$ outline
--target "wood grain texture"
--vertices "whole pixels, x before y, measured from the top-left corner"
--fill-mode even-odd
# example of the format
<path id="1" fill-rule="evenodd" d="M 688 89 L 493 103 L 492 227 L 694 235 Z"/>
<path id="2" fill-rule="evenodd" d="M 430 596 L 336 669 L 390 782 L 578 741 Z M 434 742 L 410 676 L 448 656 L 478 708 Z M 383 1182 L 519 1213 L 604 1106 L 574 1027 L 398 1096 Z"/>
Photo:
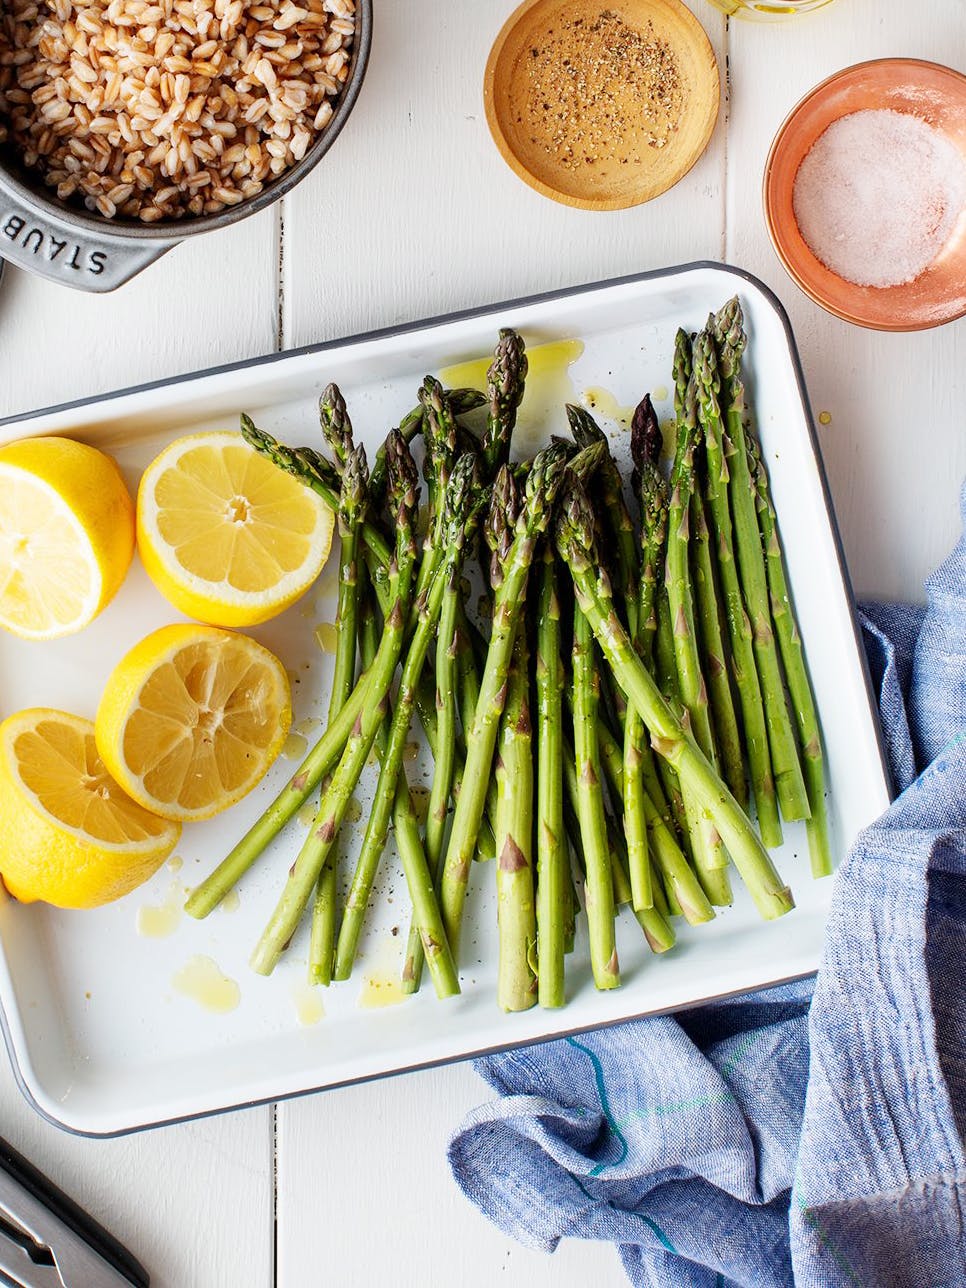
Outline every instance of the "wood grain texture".
<path id="1" fill-rule="evenodd" d="M 154 1288 L 273 1288 L 273 1225 L 272 1110 L 262 1108 L 111 1140 L 93 1140 L 69 1135 L 39 1118 L 23 1099 L 5 1060 L 0 1071 L 0 1121 L 4 1137 L 121 1241 L 148 1270 Z"/>
<path id="2" fill-rule="evenodd" d="M 917 334 L 886 334 L 862 330 L 828 315 L 811 302 L 787 277 L 766 237 L 760 183 L 768 150 L 783 118 L 810 88 L 844 66 L 878 57 L 900 55 L 940 62 L 966 72 L 966 7 L 958 0 L 931 0 L 928 5 L 881 4 L 878 0 L 844 0 L 793 24 L 730 23 L 732 95 L 727 184 L 727 259 L 763 278 L 776 291 L 788 310 L 799 346 L 814 413 L 826 412 L 832 420 L 817 428 L 856 595 L 880 599 L 923 599 L 923 579 L 951 547 L 960 529 L 957 497 L 966 469 L 966 365 L 963 361 L 966 320 Z"/>
<path id="3" fill-rule="evenodd" d="M 650 203 L 621 212 L 591 212 L 566 208 L 527 189 L 503 162 L 488 132 L 482 105 L 482 81 L 488 52 L 513 4 L 511 0 L 482 4 L 467 0 L 378 3 L 370 65 L 357 106 L 330 155 L 285 202 L 284 334 L 286 347 L 688 260 L 722 257 L 726 112 L 722 110 L 707 153 L 677 187 Z M 723 68 L 724 19 L 707 5 L 699 12 Z"/>
<path id="4" fill-rule="evenodd" d="M 541 1288 L 594 1284 L 601 1288 L 626 1282 L 613 1246 L 565 1239 L 552 1256 L 523 1247 L 478 1215 L 454 1184 L 446 1159 L 447 1140 L 469 1110 L 488 1097 L 487 1088 L 468 1065 L 457 1065 L 292 1101 L 278 1107 L 278 1288 L 316 1288 L 324 1282 L 358 1288 L 381 1284 L 395 1288 L 473 1288 L 489 1284 Z"/>
<path id="5" fill-rule="evenodd" d="M 175 248 L 120 290 L 103 296 L 86 295 L 7 267 L 0 295 L 0 325 L 3 337 L 0 364 L 0 417 L 272 351 L 277 342 L 278 214 L 271 209 L 221 232 L 189 240 Z"/>

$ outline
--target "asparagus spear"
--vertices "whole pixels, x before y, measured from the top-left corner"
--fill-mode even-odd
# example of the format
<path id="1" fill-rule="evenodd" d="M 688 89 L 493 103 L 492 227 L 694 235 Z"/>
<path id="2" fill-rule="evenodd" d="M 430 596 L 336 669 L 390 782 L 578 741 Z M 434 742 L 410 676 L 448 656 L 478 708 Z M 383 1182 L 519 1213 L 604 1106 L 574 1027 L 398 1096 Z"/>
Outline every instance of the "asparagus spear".
<path id="1" fill-rule="evenodd" d="M 524 631 L 517 631 L 507 682 L 507 698 L 502 718 L 496 764 L 497 796 L 496 833 L 497 852 L 496 877 L 499 944 L 497 998 L 501 1010 L 512 1012 L 528 1009 L 537 1002 L 537 981 L 533 967 L 536 951 L 537 929 L 534 902 L 533 857 L 533 772 L 528 674 L 528 650 Z"/>
<path id="2" fill-rule="evenodd" d="M 675 656 L 681 700 L 688 713 L 694 738 L 710 762 L 716 766 L 717 760 L 710 718 L 707 691 L 698 653 L 690 569 L 689 549 L 691 544 L 690 499 L 695 487 L 694 458 L 697 430 L 696 390 L 692 382 L 688 380 L 677 423 L 677 443 L 671 478 L 671 495 L 669 504 L 666 582 L 674 634 Z M 675 381 L 680 384 L 680 371 L 689 361 L 689 341 L 686 333 L 679 329 L 675 349 Z"/>
<path id="3" fill-rule="evenodd" d="M 672 912 L 680 912 L 691 925 L 714 919 L 714 910 L 677 840 L 652 790 L 645 784 L 643 806 L 650 842 L 649 850 L 654 866 L 660 873 Z M 624 791 L 622 754 L 620 746 L 606 727 L 600 723 L 598 733 L 601 764 L 613 798 L 621 799 Z"/>
<path id="4" fill-rule="evenodd" d="M 415 542 L 413 528 L 416 481 L 408 448 L 398 434 L 389 443 L 395 458 L 391 467 L 396 491 L 397 555 L 389 570 L 394 600 L 372 668 L 363 702 L 314 821 L 293 866 L 279 902 L 253 953 L 252 966 L 258 973 L 269 974 L 294 933 L 311 892 L 335 842 L 349 800 L 360 777 L 377 732 L 386 713 L 389 689 L 403 644 L 405 619 L 415 560 Z"/>
<path id="5" fill-rule="evenodd" d="M 722 454 L 721 483 L 727 483 L 733 519 L 735 545 L 744 600 L 751 623 L 754 654 L 764 705 L 774 781 L 782 815 L 788 821 L 809 817 L 809 806 L 794 733 L 788 710 L 769 609 L 767 582 L 756 508 L 756 497 L 749 471 L 743 426 L 738 415 L 729 418 L 729 431 L 736 431 L 733 454 L 727 458 Z M 700 390 L 701 413 L 707 439 L 724 443 L 718 401 L 719 383 L 714 341 L 707 330 L 698 337 L 694 351 L 695 374 Z M 732 404 L 739 388 L 732 379 Z"/>
<path id="6" fill-rule="evenodd" d="M 777 806 L 763 699 L 756 664 L 752 631 L 741 588 L 735 554 L 735 540 L 729 499 L 728 472 L 718 418 L 709 414 L 705 420 L 705 445 L 707 465 L 706 493 L 714 531 L 718 573 L 724 597 L 734 676 L 738 692 L 752 787 L 761 837 L 766 847 L 773 848 L 782 844 L 782 834 Z"/>
<path id="7" fill-rule="evenodd" d="M 613 538 L 618 572 L 618 583 L 624 607 L 629 634 L 634 638 L 637 628 L 639 605 L 638 591 L 639 575 L 639 559 L 637 541 L 633 521 L 624 498 L 623 483 L 619 469 L 610 452 L 606 436 L 586 409 L 573 404 L 566 404 L 568 421 L 575 441 L 581 448 L 599 443 L 601 452 L 595 480 L 600 492 L 602 517 L 609 535 Z"/>
<path id="8" fill-rule="evenodd" d="M 277 441 L 273 436 L 257 428 L 251 418 L 241 414 L 241 433 L 247 443 L 269 459 L 279 468 L 291 474 L 318 494 L 334 510 L 338 510 L 340 483 L 337 472 L 317 454 L 307 449 L 293 449 Z M 380 565 L 385 568 L 391 563 L 392 550 L 385 537 L 370 519 L 362 524 L 361 537 Z"/>
<path id="9" fill-rule="evenodd" d="M 348 739 L 370 693 L 372 674 L 367 671 L 357 683 L 348 701 L 276 797 L 231 851 L 202 883 L 193 890 L 184 908 L 192 916 L 200 919 L 210 914 L 251 867 L 271 842 L 298 811 L 321 781 L 337 764 Z"/>
<path id="10" fill-rule="evenodd" d="M 348 699 L 354 685 L 357 641 L 358 585 L 356 552 L 359 528 L 366 511 L 368 472 L 364 448 L 352 446 L 351 429 L 341 396 L 333 384 L 325 390 L 322 405 L 330 415 L 323 415 L 323 424 L 335 453 L 343 465 L 338 522 L 341 540 L 335 661 L 328 715 L 329 723 L 335 718 Z M 337 869 L 333 850 L 319 875 L 312 920 L 310 959 L 310 980 L 327 986 L 330 982 L 337 912 L 336 905 Z"/>
<path id="11" fill-rule="evenodd" d="M 430 585 L 420 596 L 417 624 L 402 671 L 386 752 L 383 758 L 371 812 L 347 900 L 336 951 L 335 978 L 347 979 L 351 971 L 378 864 L 385 845 L 412 716 L 415 690 L 439 616 L 446 587 L 451 577 L 459 575 L 464 539 L 478 503 L 479 491 L 476 480 L 477 460 L 467 454 L 456 463 L 447 486 L 443 506 L 443 560 Z M 432 925 L 419 925 L 425 949 L 428 936 L 433 944 L 433 954 L 427 958 L 438 993 L 443 997 L 459 991 L 453 962 L 435 903 L 432 879 L 422 852 L 422 863 L 412 870 L 416 886 L 421 892 Z"/>
<path id="12" fill-rule="evenodd" d="M 338 386 L 334 383 L 329 383 L 325 388 L 319 400 L 319 411 L 320 427 L 324 438 L 337 462 L 338 467 L 342 472 L 346 469 L 354 444 L 352 426 L 344 398 Z"/>
<path id="13" fill-rule="evenodd" d="M 572 487 L 558 515 L 555 534 L 560 553 L 570 569 L 579 605 L 589 621 L 600 646 L 619 683 L 642 714 L 656 750 L 676 767 L 683 789 L 690 792 L 701 811 L 712 818 L 763 917 L 772 918 L 789 911 L 794 903 L 744 812 L 691 736 L 672 711 L 653 679 L 632 648 L 615 611 L 606 576 L 600 572 L 596 556 L 592 510 L 581 487 Z"/>
<path id="14" fill-rule="evenodd" d="M 564 835 L 561 727 L 562 723 L 561 694 L 564 681 L 560 653 L 560 607 L 556 587 L 556 561 L 552 545 L 546 541 L 542 547 L 537 615 L 537 649 L 535 671 L 537 706 L 537 818 L 536 823 L 537 893 L 538 999 L 542 1007 L 557 1008 L 565 1002 L 564 961 L 565 957 L 568 887 L 566 840 Z"/>
<path id="15" fill-rule="evenodd" d="M 675 930 L 668 919 L 669 909 L 660 882 L 656 879 L 653 883 L 654 895 L 654 906 L 643 910 L 633 910 L 633 915 L 638 922 L 652 951 L 657 955 L 671 949 L 676 941 Z M 619 906 L 632 903 L 631 887 L 626 869 L 626 855 L 620 830 L 607 819 L 610 861 L 613 878 L 613 891 L 615 904 Z"/>
<path id="16" fill-rule="evenodd" d="M 459 415 L 482 406 L 485 401 L 484 395 L 475 389 L 460 388 L 443 391 L 448 403 L 454 415 Z M 380 448 L 374 460 L 370 478 L 370 494 L 374 505 L 379 505 L 383 499 L 387 482 L 387 468 L 384 448 Z M 423 430 L 423 406 L 419 404 L 401 419 L 398 428 L 399 432 L 408 444 Z"/>
<path id="17" fill-rule="evenodd" d="M 624 498 L 622 477 L 607 445 L 606 437 L 588 411 L 569 403 L 566 408 L 568 419 L 575 441 L 580 445 L 600 444 L 603 456 L 595 480 L 599 488 L 604 522 L 614 545 L 620 595 L 630 636 L 635 639 L 639 630 L 640 574 L 637 541 L 632 520 Z M 652 896 L 646 822 L 642 798 L 644 765 L 643 724 L 632 706 L 628 707 L 619 690 L 605 690 L 624 734 L 624 780 L 623 819 L 634 908 L 640 910 L 652 907 Z"/>
<path id="18" fill-rule="evenodd" d="M 579 604 L 575 604 L 573 651 L 573 707 L 575 766 L 577 790 L 576 806 L 586 873 L 585 904 L 588 920 L 592 972 L 597 989 L 615 988 L 621 984 L 616 946 L 613 883 L 601 782 L 598 725 L 599 686 L 591 627 Z"/>
<path id="19" fill-rule="evenodd" d="M 644 725 L 636 709 L 629 706 L 624 728 L 623 753 L 623 817 L 634 909 L 639 910 L 653 906 L 647 824 L 644 802 L 644 771 L 646 751 L 646 733 Z"/>
<path id="20" fill-rule="evenodd" d="M 499 471 L 509 460 L 510 444 L 518 409 L 523 397 L 528 366 L 524 343 L 521 337 L 512 329 L 504 328 L 500 333 L 493 360 L 487 372 L 487 394 L 488 410 L 483 442 L 483 463 L 486 476 L 494 479 Z"/>
<path id="21" fill-rule="evenodd" d="M 563 757 L 565 800 L 565 815 L 569 837 L 579 866 L 585 878 L 587 870 L 581 839 L 578 817 L 578 798 L 579 794 L 574 747 L 566 738 L 563 742 Z M 612 879 L 611 897 L 615 906 L 632 902 L 629 878 L 626 871 L 626 856 L 620 830 L 605 810 L 604 823 L 608 864 Z M 666 920 L 667 905 L 660 890 L 660 882 L 655 879 L 651 882 L 655 893 L 655 906 L 642 910 L 631 910 L 653 952 L 662 952 L 674 945 L 675 937 L 673 929 Z M 618 782 L 620 770 L 620 759 L 618 751 Z M 663 912 L 657 905 L 658 900 L 662 902 Z"/>
<path id="22" fill-rule="evenodd" d="M 424 959 L 427 964 L 438 997 L 443 998 L 460 993 L 459 979 L 454 959 L 447 940 L 432 875 L 426 862 L 417 819 L 405 770 L 401 769 L 396 783 L 393 817 L 397 845 L 413 907 L 413 920 L 419 934 Z"/>
<path id="23" fill-rule="evenodd" d="M 388 691 L 401 647 L 403 628 L 400 612 L 388 620 L 384 641 L 386 645 L 375 663 L 370 698 L 353 729 L 337 768 L 325 793 L 314 821 L 297 857 L 277 906 L 256 947 L 251 960 L 252 968 L 261 974 L 270 974 L 296 929 L 312 890 L 336 840 L 350 797 L 358 782 L 373 744 L 376 733 L 386 714 Z"/>
<path id="24" fill-rule="evenodd" d="M 691 365 L 690 340 L 683 330 L 677 332 L 674 365 L 676 391 L 677 431 L 675 457 L 671 477 L 671 495 L 669 505 L 666 586 L 673 629 L 674 653 L 681 701 L 697 744 L 716 772 L 718 765 L 706 685 L 701 667 L 695 625 L 693 588 L 690 573 L 690 531 L 691 497 L 695 489 L 694 455 L 697 441 L 697 413 L 695 387 L 690 374 Z M 727 858 L 716 835 L 690 799 L 686 785 L 682 784 L 682 796 L 696 867 L 711 903 L 727 905 L 732 900 L 726 871 Z"/>
<path id="25" fill-rule="evenodd" d="M 418 822 L 408 785 L 400 783 L 407 789 L 398 792 L 394 816 L 396 843 L 400 854 L 408 856 L 403 860 L 404 870 L 418 872 L 419 856 L 423 849 Z M 427 919 L 416 914 L 413 919 L 407 946 L 403 975 L 403 990 L 408 992 L 416 991 L 425 956 L 419 925 Z M 363 599 L 360 620 L 359 639 L 362 664 L 367 667 L 371 665 L 377 651 L 379 635 L 371 595 Z M 384 722 L 377 735 L 376 747 L 380 760 L 384 759 L 388 743 L 388 731 Z M 433 749 L 435 727 L 430 721 L 427 736 Z M 492 854 L 493 839 L 491 832 L 489 842 Z"/>
<path id="26" fill-rule="evenodd" d="M 443 871 L 441 891 L 445 928 L 454 956 L 458 955 L 460 928 L 475 840 L 484 809 L 496 738 L 505 699 L 508 666 L 536 543 L 550 521 L 553 506 L 566 466 L 566 452 L 552 445 L 536 456 L 527 478 L 525 503 L 505 565 L 503 581 L 494 598 L 492 629 L 473 726 L 466 734 L 467 755 L 461 792 L 455 808 Z"/>
<path id="27" fill-rule="evenodd" d="M 632 488 L 638 500 L 641 525 L 641 576 L 639 586 L 639 629 L 634 644 L 645 665 L 652 670 L 666 698 L 674 705 L 680 703 L 670 615 L 662 573 L 665 563 L 669 499 L 667 485 L 659 467 L 662 437 L 650 396 L 645 394 L 633 413 L 631 425 Z M 642 739 L 643 773 L 646 790 L 663 818 L 669 823 L 672 818 L 683 834 L 686 824 L 680 788 L 673 770 L 664 760 L 657 765 L 647 741 Z"/>
<path id="28" fill-rule="evenodd" d="M 444 498 L 457 453 L 457 429 L 455 419 L 446 401 L 442 386 L 433 376 L 426 376 L 419 392 L 419 398 L 424 414 L 423 426 L 426 449 L 424 472 L 428 484 L 430 513 L 416 588 L 417 599 L 429 585 L 442 558 L 443 536 L 446 519 Z"/>
<path id="29" fill-rule="evenodd" d="M 639 503 L 641 522 L 641 575 L 638 585 L 639 594 L 638 611 L 639 630 L 637 635 L 638 651 L 647 664 L 652 659 L 657 628 L 657 604 L 667 539 L 668 509 L 668 490 L 659 466 L 662 439 L 656 415 L 649 395 L 645 394 L 633 413 L 631 424 L 631 450 L 634 467 L 632 474 L 632 487 Z"/>
<path id="30" fill-rule="evenodd" d="M 811 814 L 806 823 L 813 877 L 823 877 L 832 871 L 825 799 L 825 780 L 820 729 L 800 636 L 788 590 L 777 520 L 771 499 L 767 476 L 756 441 L 749 433 L 746 440 L 758 497 L 758 515 L 765 554 L 772 616 L 796 720 Z"/>
<path id="31" fill-rule="evenodd" d="M 446 821 L 448 813 L 456 758 L 457 732 L 457 660 L 459 623 L 461 569 L 456 567 L 450 571 L 441 609 L 435 656 L 437 729 L 437 746 L 434 752 L 434 766 L 425 834 L 426 855 L 432 871 L 436 873 L 441 858 Z"/>
<path id="32" fill-rule="evenodd" d="M 693 577 L 695 588 L 699 631 L 710 704 L 723 775 L 733 794 L 743 807 L 747 804 L 747 790 L 740 737 L 719 613 L 719 604 L 704 500 L 699 489 L 691 495 L 691 518 L 694 534 L 692 548 L 694 555 Z"/>
<path id="33" fill-rule="evenodd" d="M 357 551 L 360 526 L 365 519 L 367 506 L 368 472 L 364 447 L 360 446 L 351 449 L 347 455 L 341 486 L 338 520 L 341 548 L 340 552 L 335 661 L 328 716 L 330 723 L 348 699 L 354 685 L 357 637 L 358 585 Z"/>

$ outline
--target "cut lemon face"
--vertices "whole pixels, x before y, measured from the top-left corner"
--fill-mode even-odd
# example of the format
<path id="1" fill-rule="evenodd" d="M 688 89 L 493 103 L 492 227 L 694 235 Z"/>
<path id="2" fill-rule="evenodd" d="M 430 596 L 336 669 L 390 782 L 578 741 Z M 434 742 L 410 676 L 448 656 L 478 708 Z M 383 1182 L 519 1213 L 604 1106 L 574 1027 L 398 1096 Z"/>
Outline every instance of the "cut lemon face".
<path id="1" fill-rule="evenodd" d="M 28 709 L 8 718 L 0 727 L 0 874 L 10 893 L 25 903 L 40 900 L 65 908 L 89 908 L 115 900 L 148 880 L 170 854 L 179 839 L 180 826 L 149 813 L 126 795 L 108 773 L 96 749 L 93 723 L 76 716 L 48 709 Z"/>
<path id="2" fill-rule="evenodd" d="M 17 441 L 0 449 L 0 625 L 23 638 L 40 641 L 73 633 L 87 625 L 117 592 L 128 570 L 134 551 L 134 505 L 114 460 L 88 445 L 62 438 L 50 437 Z"/>
<path id="3" fill-rule="evenodd" d="M 266 773 L 288 736 L 292 718 L 289 683 L 283 665 L 266 648 L 246 637 L 212 627 L 181 623 L 157 630 L 128 653 L 109 676 L 96 716 L 96 745 L 111 774 L 133 799 L 161 817 L 185 821 L 209 818 L 241 799 Z"/>
<path id="4" fill-rule="evenodd" d="M 283 611 L 314 582 L 330 552 L 334 526 L 334 512 L 314 493 L 260 455 L 236 433 L 218 432 L 188 436 L 171 444 L 148 467 L 141 480 L 137 506 L 138 547 L 146 570 L 164 596 L 184 614 L 214 625 L 234 627 L 261 623 Z"/>

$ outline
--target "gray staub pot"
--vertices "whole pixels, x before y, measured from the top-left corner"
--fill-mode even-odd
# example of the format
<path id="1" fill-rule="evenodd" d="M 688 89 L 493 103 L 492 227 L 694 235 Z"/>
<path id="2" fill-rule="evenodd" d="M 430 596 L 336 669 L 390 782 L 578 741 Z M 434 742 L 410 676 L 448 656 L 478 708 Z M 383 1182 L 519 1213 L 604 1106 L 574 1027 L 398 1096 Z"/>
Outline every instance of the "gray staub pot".
<path id="1" fill-rule="evenodd" d="M 7 153 L 0 153 L 0 257 L 16 266 L 78 290 L 104 294 L 122 285 L 181 241 L 237 223 L 280 199 L 317 165 L 337 137 L 355 103 L 367 68 L 372 32 L 372 0 L 357 0 L 355 35 L 349 73 L 332 117 L 304 158 L 257 195 L 216 215 L 146 225 L 131 220 L 109 220 L 57 199 L 55 194 Z"/>

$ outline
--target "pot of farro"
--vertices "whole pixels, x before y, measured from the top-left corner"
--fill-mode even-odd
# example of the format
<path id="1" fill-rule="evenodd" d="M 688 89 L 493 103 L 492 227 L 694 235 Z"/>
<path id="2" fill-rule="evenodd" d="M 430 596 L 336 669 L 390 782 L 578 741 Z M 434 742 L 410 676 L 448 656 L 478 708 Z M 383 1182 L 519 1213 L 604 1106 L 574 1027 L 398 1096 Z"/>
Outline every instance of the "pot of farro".
<path id="1" fill-rule="evenodd" d="M 0 7 L 0 258 L 81 291 L 106 292 L 120 286 L 186 237 L 205 234 L 258 212 L 290 191 L 323 158 L 351 112 L 365 74 L 371 40 L 372 0 L 2 0 Z"/>

